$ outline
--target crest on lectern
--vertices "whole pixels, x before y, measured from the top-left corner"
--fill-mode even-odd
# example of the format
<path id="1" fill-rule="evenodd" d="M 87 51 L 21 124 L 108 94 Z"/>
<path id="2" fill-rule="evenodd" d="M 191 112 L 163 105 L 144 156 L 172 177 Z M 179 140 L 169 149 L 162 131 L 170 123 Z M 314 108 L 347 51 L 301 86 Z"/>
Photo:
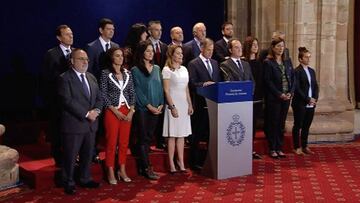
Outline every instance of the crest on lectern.
<path id="1" fill-rule="evenodd" d="M 232 121 L 227 129 L 226 138 L 229 144 L 233 146 L 239 146 L 242 142 L 244 139 L 246 130 L 244 125 L 243 124 L 240 120 L 240 116 L 238 114 L 234 114 L 232 117 Z"/>

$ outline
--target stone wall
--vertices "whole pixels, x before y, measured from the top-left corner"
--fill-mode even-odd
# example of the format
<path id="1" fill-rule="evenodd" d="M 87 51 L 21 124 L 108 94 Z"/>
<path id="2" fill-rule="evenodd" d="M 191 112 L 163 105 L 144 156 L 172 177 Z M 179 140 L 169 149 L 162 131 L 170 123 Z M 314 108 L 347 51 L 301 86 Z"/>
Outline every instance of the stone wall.
<path id="1" fill-rule="evenodd" d="M 349 68 L 347 44 L 349 15 L 350 0 L 269 0 L 265 1 L 259 0 L 253 0 L 250 7 L 251 17 L 250 24 L 244 27 L 243 29 L 251 28 L 251 34 L 257 37 L 261 48 L 266 48 L 270 45 L 272 31 L 279 30 L 286 32 L 286 45 L 290 51 L 294 66 L 298 66 L 297 55 L 299 46 L 305 46 L 312 52 L 311 65 L 316 71 L 320 89 L 320 94 L 315 117 L 310 130 L 310 141 L 347 141 L 353 139 L 354 121 L 354 104 L 350 102 L 349 85 Z M 245 1 L 228 0 L 229 17 L 235 25 L 235 30 L 242 30 L 244 19 L 238 14 L 247 13 L 243 10 L 249 10 L 247 6 L 238 2 L 249 2 Z M 292 125 L 292 113 L 290 108 L 287 124 L 287 131 L 291 131 Z M 235 34 L 238 38 L 243 39 L 247 33 L 239 32 Z"/>

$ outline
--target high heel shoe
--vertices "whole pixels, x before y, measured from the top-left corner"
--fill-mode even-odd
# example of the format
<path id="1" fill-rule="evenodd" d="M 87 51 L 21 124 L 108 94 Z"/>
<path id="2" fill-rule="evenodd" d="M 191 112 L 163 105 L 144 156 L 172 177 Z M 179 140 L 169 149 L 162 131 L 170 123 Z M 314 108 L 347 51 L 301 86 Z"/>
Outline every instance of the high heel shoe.
<path id="1" fill-rule="evenodd" d="M 132 182 L 132 181 L 129 177 L 125 176 L 122 176 L 120 171 L 117 172 L 118 178 L 118 179 L 127 183 Z"/>
<path id="2" fill-rule="evenodd" d="M 112 177 L 109 173 L 108 171 L 107 178 L 110 185 L 117 185 L 117 181 L 114 176 L 113 174 Z"/>

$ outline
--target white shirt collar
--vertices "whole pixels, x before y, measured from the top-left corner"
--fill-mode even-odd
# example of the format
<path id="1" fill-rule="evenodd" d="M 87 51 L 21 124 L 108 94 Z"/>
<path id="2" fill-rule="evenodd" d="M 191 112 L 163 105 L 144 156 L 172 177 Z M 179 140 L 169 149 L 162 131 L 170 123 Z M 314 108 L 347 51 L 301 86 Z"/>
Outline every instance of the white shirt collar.
<path id="1" fill-rule="evenodd" d="M 224 39 L 227 44 L 229 40 L 230 39 L 227 39 L 224 35 L 223 38 Z"/>
<path id="2" fill-rule="evenodd" d="M 149 38 L 153 45 L 155 47 L 157 43 L 159 43 L 160 40 L 157 40 L 152 37 L 149 37 Z M 159 46 L 160 46 L 160 45 L 159 44 Z"/>
<path id="3" fill-rule="evenodd" d="M 66 50 L 70 50 L 69 54 L 70 52 L 71 54 L 71 46 L 67 47 L 64 46 L 64 45 L 60 43 L 60 45 L 59 45 L 65 57 L 67 54 L 68 54 Z"/>
<path id="4" fill-rule="evenodd" d="M 84 75 L 86 79 L 86 73 L 82 73 L 78 72 L 75 68 L 72 68 L 75 72 L 80 80 L 81 80 L 81 74 L 85 74 Z"/>
<path id="5" fill-rule="evenodd" d="M 239 60 L 241 64 L 241 59 L 240 58 L 236 58 L 232 57 L 230 58 L 236 63 L 237 60 Z"/>
<path id="6" fill-rule="evenodd" d="M 303 68 L 304 69 L 308 70 L 309 66 L 302 64 L 301 65 Z"/>
<path id="7" fill-rule="evenodd" d="M 100 35 L 99 39 L 104 51 L 106 51 L 106 45 L 108 42 L 109 46 L 109 50 L 111 48 L 111 44 L 110 41 L 111 43 L 110 39 L 107 43 Z"/>

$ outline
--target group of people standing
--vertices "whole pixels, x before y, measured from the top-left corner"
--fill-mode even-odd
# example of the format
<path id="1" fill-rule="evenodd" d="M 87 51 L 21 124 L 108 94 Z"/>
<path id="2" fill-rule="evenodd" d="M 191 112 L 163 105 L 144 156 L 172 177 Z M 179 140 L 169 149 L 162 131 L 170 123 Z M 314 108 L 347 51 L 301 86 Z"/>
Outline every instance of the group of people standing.
<path id="1" fill-rule="evenodd" d="M 79 179 L 80 187 L 95 188 L 100 186 L 91 179 L 90 170 L 91 161 L 96 154 L 94 150 L 99 119 L 106 139 L 105 151 L 106 155 L 105 162 L 108 182 L 113 185 L 117 184 L 117 179 L 126 182 L 132 182 L 126 172 L 126 160 L 129 141 L 133 152 L 138 158 L 138 171 L 147 178 L 155 180 L 160 178 L 154 170 L 149 158 L 150 146 L 155 135 L 158 147 L 164 144 L 165 137 L 168 154 L 169 172 L 173 174 L 178 172 L 187 173 L 184 160 L 185 137 L 190 142 L 190 168 L 200 170 L 203 162 L 199 146 L 201 141 L 207 141 L 209 134 L 208 114 L 205 99 L 196 93 L 196 88 L 210 85 L 222 81 L 253 81 L 255 86 L 254 97 L 254 127 L 263 110 L 263 99 L 265 103 L 265 132 L 269 142 L 270 154 L 272 158 L 286 157 L 282 150 L 282 144 L 285 121 L 291 98 L 292 99 L 295 119 L 293 132 L 295 153 L 313 153 L 307 146 L 307 137 L 318 95 L 318 90 L 314 70 L 309 67 L 310 52 L 305 48 L 299 49 L 299 60 L 301 64 L 294 71 L 288 52 L 286 53 L 284 38 L 280 35 L 274 36 L 271 44 L 263 59 L 259 55 L 258 40 L 250 36 L 245 39 L 243 47 L 239 39 L 233 38 L 233 25 L 227 22 L 222 25 L 223 38 L 215 43 L 206 36 L 206 26 L 200 22 L 193 26 L 193 40 L 183 44 L 183 33 L 181 27 L 173 27 L 170 32 L 172 41 L 168 46 L 161 41 L 162 28 L 160 21 L 150 21 L 147 27 L 141 23 L 132 24 L 122 49 L 117 43 L 111 41 L 115 31 L 114 23 L 109 19 L 103 18 L 99 24 L 100 37 L 88 44 L 85 49 L 72 49 L 73 33 L 67 25 L 60 25 L 55 32 L 60 44 L 46 52 L 42 74 L 46 104 L 50 116 L 52 151 L 56 164 L 62 168 L 62 182 L 66 194 L 75 194 L 74 170 L 78 156 L 81 174 Z M 252 158 L 259 159 L 260 155 L 254 152 Z M 299 132 L 301 136 L 301 150 L 299 142 Z"/>

